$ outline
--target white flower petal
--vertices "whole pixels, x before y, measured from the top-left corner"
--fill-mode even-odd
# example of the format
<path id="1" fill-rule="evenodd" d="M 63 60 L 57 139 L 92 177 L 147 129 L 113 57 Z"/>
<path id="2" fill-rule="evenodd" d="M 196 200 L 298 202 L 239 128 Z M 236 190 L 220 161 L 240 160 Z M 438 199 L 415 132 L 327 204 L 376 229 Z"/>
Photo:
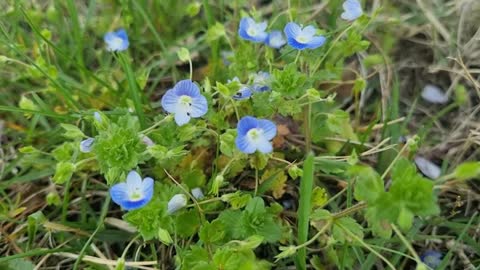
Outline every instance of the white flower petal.
<path id="1" fill-rule="evenodd" d="M 84 153 L 88 153 L 92 151 L 92 146 L 94 142 L 94 138 L 89 138 L 80 142 L 80 151 Z"/>
<path id="2" fill-rule="evenodd" d="M 194 198 L 199 200 L 204 198 L 204 195 L 201 189 L 202 188 L 196 187 L 198 188 L 193 188 L 191 191 L 192 194 Z"/>
<path id="3" fill-rule="evenodd" d="M 170 214 L 171 214 L 182 208 L 186 206 L 187 202 L 187 199 L 185 195 L 181 194 L 175 194 L 170 200 L 167 205 L 167 213 Z"/>
<path id="4" fill-rule="evenodd" d="M 448 97 L 440 88 L 436 86 L 431 84 L 427 84 L 424 88 L 421 95 L 423 99 L 431 103 L 438 104 L 444 104 L 448 102 Z"/>
<path id="5" fill-rule="evenodd" d="M 432 179 L 437 179 L 441 174 L 441 168 L 437 165 L 430 161 L 420 156 L 415 156 L 414 160 L 419 170 L 426 176 Z"/>

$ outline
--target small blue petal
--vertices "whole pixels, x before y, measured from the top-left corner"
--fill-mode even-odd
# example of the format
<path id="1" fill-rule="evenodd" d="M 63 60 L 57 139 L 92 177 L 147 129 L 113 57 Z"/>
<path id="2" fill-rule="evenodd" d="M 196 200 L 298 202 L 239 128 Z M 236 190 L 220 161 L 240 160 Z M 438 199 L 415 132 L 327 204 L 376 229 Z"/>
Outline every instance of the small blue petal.
<path id="1" fill-rule="evenodd" d="M 293 22 L 290 22 L 289 24 L 288 22 L 284 29 L 284 32 L 288 39 L 295 39 L 301 32 L 301 27 L 297 24 Z"/>
<path id="2" fill-rule="evenodd" d="M 274 48 L 278 49 L 285 45 L 287 41 L 285 39 L 281 31 L 273 31 L 267 35 L 266 44 L 271 47 Z"/>
<path id="3" fill-rule="evenodd" d="M 315 36 L 317 37 L 313 37 L 311 41 L 308 44 L 308 48 L 311 49 L 315 49 L 322 46 L 325 43 L 326 39 L 325 37 L 321 36 Z"/>
<path id="4" fill-rule="evenodd" d="M 297 40 L 293 38 L 288 38 L 287 40 L 289 45 L 294 48 L 298 50 L 303 50 L 307 48 L 308 48 L 308 44 L 301 43 L 297 42 Z"/>
<path id="5" fill-rule="evenodd" d="M 262 129 L 264 133 L 263 132 L 264 137 L 268 140 L 272 140 L 276 135 L 277 131 L 277 127 L 276 126 L 272 121 L 264 119 L 259 119 L 258 122 L 258 128 Z"/>
<path id="6" fill-rule="evenodd" d="M 187 203 L 187 199 L 185 195 L 181 194 L 176 194 L 171 198 L 167 204 L 167 213 L 170 214 L 171 214 L 184 207 Z"/>
<path id="7" fill-rule="evenodd" d="M 239 150 L 244 153 L 251 154 L 255 152 L 256 150 L 256 146 L 248 141 L 248 140 L 246 136 L 240 136 L 240 135 L 236 137 L 235 142 L 236 145 Z"/>
<path id="8" fill-rule="evenodd" d="M 92 146 L 94 142 L 94 138 L 89 138 L 80 142 L 80 151 L 84 153 L 88 153 L 92 151 Z"/>
<path id="9" fill-rule="evenodd" d="M 264 42 L 266 39 L 268 35 L 265 31 L 265 30 L 267 26 L 266 22 L 256 23 L 252 18 L 248 17 L 245 17 L 241 19 L 238 31 L 239 36 L 244 39 L 247 40 L 255 42 Z"/>
<path id="10" fill-rule="evenodd" d="M 174 87 L 176 95 L 180 96 L 184 95 L 189 96 L 193 98 L 194 97 L 200 96 L 200 90 L 198 86 L 190 80 L 186 79 L 188 80 L 182 80 L 177 83 Z"/>
<path id="11" fill-rule="evenodd" d="M 124 29 L 120 29 L 114 32 L 109 32 L 104 35 L 104 41 L 106 42 L 108 51 L 123 51 L 127 49 L 129 45 L 128 37 L 126 32 Z"/>
<path id="12" fill-rule="evenodd" d="M 194 118 L 197 118 L 202 116 L 206 114 L 208 110 L 208 105 L 207 100 L 204 96 L 200 95 L 192 99 L 192 102 L 190 116 Z"/>
<path id="13" fill-rule="evenodd" d="M 178 112 L 174 114 L 174 119 L 178 126 L 181 126 L 186 124 L 190 121 L 191 117 L 185 112 L 184 113 L 180 112 Z"/>
<path id="14" fill-rule="evenodd" d="M 161 104 L 164 110 L 170 113 L 175 113 L 176 108 L 180 97 L 175 93 L 175 89 L 169 89 L 164 95 L 161 100 Z"/>
<path id="15" fill-rule="evenodd" d="M 443 255 L 440 252 L 432 250 L 426 250 L 420 257 L 422 262 L 432 269 L 436 269 L 441 263 Z"/>
<path id="16" fill-rule="evenodd" d="M 110 194 L 114 202 L 119 205 L 122 206 L 124 202 L 129 200 L 128 194 L 127 189 L 128 191 L 127 184 L 125 183 L 120 183 L 115 185 L 110 188 Z"/>
<path id="17" fill-rule="evenodd" d="M 261 71 L 256 74 L 253 75 L 253 90 L 257 92 L 262 92 L 270 90 L 270 83 L 271 85 L 270 74 L 267 72 Z"/>
<path id="18" fill-rule="evenodd" d="M 237 125 L 237 131 L 238 135 L 245 136 L 250 129 L 259 127 L 258 126 L 258 122 L 256 118 L 250 116 L 246 116 L 241 118 Z"/>
<path id="19" fill-rule="evenodd" d="M 361 16 L 362 16 L 363 12 L 360 2 L 357 0 L 347 0 L 343 3 L 343 7 L 344 11 L 341 15 L 341 18 L 348 21 L 352 21 L 355 20 Z"/>
<path id="20" fill-rule="evenodd" d="M 265 138 L 264 138 L 257 143 L 257 148 L 259 152 L 264 153 L 271 153 L 273 151 L 273 147 L 271 143 Z"/>
<path id="21" fill-rule="evenodd" d="M 252 92 L 251 89 L 245 86 L 243 86 L 232 98 L 236 100 L 242 100 L 250 98 L 252 96 Z"/>

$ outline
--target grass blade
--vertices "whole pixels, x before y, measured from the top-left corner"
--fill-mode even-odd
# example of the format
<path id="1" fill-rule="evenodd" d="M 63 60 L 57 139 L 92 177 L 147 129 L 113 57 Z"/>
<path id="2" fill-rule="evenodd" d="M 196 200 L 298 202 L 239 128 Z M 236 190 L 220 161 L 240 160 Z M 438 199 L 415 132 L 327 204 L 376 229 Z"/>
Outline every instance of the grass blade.
<path id="1" fill-rule="evenodd" d="M 311 207 L 311 202 L 313 187 L 314 159 L 313 153 L 309 153 L 305 161 L 303 169 L 303 174 L 300 185 L 300 193 L 298 214 L 298 246 L 306 242 L 308 237 L 309 225 L 309 219 Z M 296 263 L 297 269 L 306 269 L 306 248 L 304 247 L 298 250 L 296 258 Z"/>

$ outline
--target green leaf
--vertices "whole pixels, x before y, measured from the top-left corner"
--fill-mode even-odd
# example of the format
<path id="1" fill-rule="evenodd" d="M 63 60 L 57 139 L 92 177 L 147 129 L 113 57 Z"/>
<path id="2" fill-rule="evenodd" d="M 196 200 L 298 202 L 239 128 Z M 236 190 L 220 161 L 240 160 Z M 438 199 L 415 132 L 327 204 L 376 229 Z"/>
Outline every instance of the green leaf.
<path id="1" fill-rule="evenodd" d="M 201 240 L 206 243 L 213 243 L 221 241 L 225 236 L 225 227 L 221 220 L 217 219 L 210 222 L 205 222 L 200 229 L 199 234 L 200 240 Z"/>
<path id="2" fill-rule="evenodd" d="M 81 138 L 86 137 L 82 131 L 76 126 L 68 124 L 60 124 L 63 129 L 65 129 L 64 137 L 72 139 L 77 139 Z"/>
<path id="3" fill-rule="evenodd" d="M 480 162 L 466 162 L 461 164 L 454 170 L 453 174 L 456 179 L 461 180 L 468 180 L 480 176 Z"/>
<path id="4" fill-rule="evenodd" d="M 350 242 L 354 242 L 355 240 L 348 235 L 342 228 L 342 227 L 347 229 L 359 238 L 363 239 L 364 236 L 363 231 L 363 227 L 354 220 L 353 218 L 349 217 L 345 217 L 338 219 L 334 222 L 332 230 L 332 235 L 335 240 L 341 243 Z"/>
<path id="5" fill-rule="evenodd" d="M 378 174 L 370 167 L 359 165 L 355 165 L 350 168 L 348 172 L 348 176 L 354 181 L 354 196 L 356 200 L 361 201 L 365 201 L 368 203 L 373 203 L 384 191 L 384 187 L 383 182 Z"/>
<path id="6" fill-rule="evenodd" d="M 406 231 L 410 229 L 413 223 L 413 219 L 414 217 L 413 213 L 409 210 L 407 208 L 403 207 L 400 211 L 400 212 L 397 219 L 397 223 L 400 227 L 402 230 Z"/>
<path id="7" fill-rule="evenodd" d="M 311 201 L 312 208 L 314 208 L 323 207 L 328 200 L 328 196 L 327 191 L 323 188 L 317 186 L 317 187 L 314 188 L 312 195 L 312 203 Z"/>
<path id="8" fill-rule="evenodd" d="M 303 94 L 310 86 L 306 84 L 307 80 L 307 76 L 303 73 L 298 71 L 296 63 L 291 63 L 285 66 L 284 66 L 283 70 L 275 69 L 273 70 L 273 74 L 272 89 L 280 93 L 286 97 L 298 97 Z"/>
<path id="9" fill-rule="evenodd" d="M 173 241 L 168 231 L 162 228 L 159 228 L 158 230 L 158 234 L 157 236 L 158 238 L 163 244 L 168 245 L 172 244 L 173 242 Z"/>
<path id="10" fill-rule="evenodd" d="M 225 29 L 222 23 L 217 22 L 207 30 L 207 38 L 206 36 L 207 42 L 212 42 L 226 35 L 225 30 Z"/>
<path id="11" fill-rule="evenodd" d="M 54 175 L 53 177 L 53 181 L 57 184 L 62 184 L 70 180 L 75 170 L 75 166 L 73 163 L 69 162 L 58 162 L 56 166 L 56 170 Z"/>
<path id="12" fill-rule="evenodd" d="M 195 210 L 191 210 L 187 211 L 184 211 L 177 215 L 175 221 L 175 226 L 177 234 L 181 237 L 187 238 L 193 236 L 197 231 L 200 226 L 200 220 L 199 213 Z"/>

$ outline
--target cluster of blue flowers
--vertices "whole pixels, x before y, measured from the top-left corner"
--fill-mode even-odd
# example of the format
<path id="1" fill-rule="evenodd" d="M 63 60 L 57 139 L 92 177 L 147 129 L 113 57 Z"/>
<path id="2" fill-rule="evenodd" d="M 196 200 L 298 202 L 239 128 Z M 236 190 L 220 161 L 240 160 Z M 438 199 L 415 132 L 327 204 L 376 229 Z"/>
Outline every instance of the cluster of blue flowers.
<path id="1" fill-rule="evenodd" d="M 281 31 L 266 32 L 267 22 L 256 23 L 251 17 L 241 18 L 238 33 L 241 38 L 258 43 L 264 43 L 273 48 L 280 48 L 287 43 L 296 50 L 315 49 L 323 45 L 327 39 L 323 36 L 317 34 L 317 28 L 311 25 L 303 26 L 293 22 L 288 23 L 284 29 L 286 40 Z M 203 117 L 208 112 L 208 103 L 206 98 L 202 95 L 199 87 L 190 80 L 181 80 L 173 88 L 168 90 L 162 98 L 161 103 L 164 110 L 174 115 L 175 122 L 180 126 L 187 124 L 193 118 Z M 245 116 L 237 123 L 237 136 L 234 142 L 240 151 L 249 155 L 258 151 L 262 153 L 270 153 L 274 150 L 271 142 L 277 133 L 277 127 L 272 121 L 265 119 L 258 119 L 252 116 Z M 136 171 L 131 171 L 128 175 L 126 181 L 112 186 L 110 192 L 113 201 L 127 211 L 143 207 L 151 200 L 154 190 L 154 180 L 149 177 L 143 179 Z M 271 89 L 269 73 L 261 71 L 251 76 L 251 85 L 241 84 L 241 89 L 232 97 L 237 100 L 247 99 L 257 92 L 263 92 Z M 128 36 L 124 28 L 116 31 L 107 33 L 104 37 L 108 51 L 117 52 L 126 50 L 129 45 Z M 340 18 L 350 21 L 355 20 L 363 14 L 360 3 L 356 0 L 346 0 L 343 5 L 344 11 Z M 187 197 L 183 194 L 175 194 L 168 203 L 166 211 L 170 214 L 187 205 Z M 90 152 L 94 141 L 93 137 L 80 142 L 80 150 L 86 153 Z M 193 198 L 199 199 L 203 198 L 203 193 L 199 187 L 191 190 Z M 154 143 L 145 135 L 142 139 L 148 146 Z M 101 116 L 97 112 L 94 116 L 97 121 L 101 121 Z M 232 81 L 240 81 L 236 76 Z"/>
<path id="2" fill-rule="evenodd" d="M 286 41 L 281 32 L 276 30 L 269 33 L 267 33 L 267 22 L 257 22 L 249 17 L 243 17 L 240 22 L 238 33 L 241 38 L 257 43 L 264 43 L 269 46 L 275 48 L 280 48 L 288 42 L 288 45 L 298 50 L 311 49 L 315 49 L 321 47 L 326 42 L 326 38 L 321 35 L 317 35 L 318 29 L 311 25 L 306 26 L 300 25 L 294 22 L 289 22 L 284 28 L 284 33 L 286 37 Z M 363 13 L 360 2 L 357 0 L 346 0 L 343 4 L 344 11 L 341 15 L 341 18 L 348 21 L 352 21 L 360 17 Z"/>
<path id="3" fill-rule="evenodd" d="M 237 82 L 240 84 L 240 88 L 237 92 L 232 98 L 236 100 L 242 100 L 250 98 L 254 93 L 264 92 L 271 90 L 271 77 L 269 73 L 264 71 L 259 71 L 261 72 L 251 74 L 250 77 L 251 84 L 242 84 L 237 76 L 232 79 L 233 80 L 228 80 L 227 83 Z"/>

